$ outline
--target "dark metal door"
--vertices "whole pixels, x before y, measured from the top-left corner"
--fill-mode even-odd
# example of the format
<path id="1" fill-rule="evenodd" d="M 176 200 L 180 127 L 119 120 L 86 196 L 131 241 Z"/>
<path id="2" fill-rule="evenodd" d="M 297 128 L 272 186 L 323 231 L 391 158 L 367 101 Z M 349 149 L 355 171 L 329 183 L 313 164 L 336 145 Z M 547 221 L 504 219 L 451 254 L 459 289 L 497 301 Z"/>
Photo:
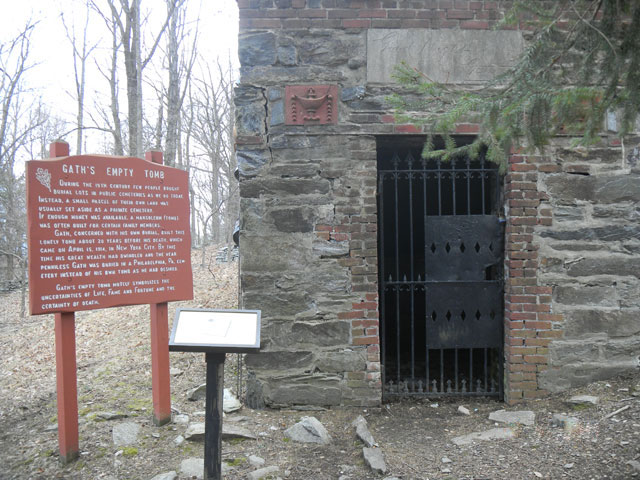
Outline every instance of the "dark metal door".
<path id="1" fill-rule="evenodd" d="M 393 144 L 379 146 L 378 184 L 381 336 L 385 396 L 429 394 L 502 395 L 503 309 L 502 267 L 503 253 L 503 230 L 499 215 L 499 175 L 496 168 L 481 157 L 475 161 L 463 157 L 449 162 L 423 160 L 416 149 Z"/>

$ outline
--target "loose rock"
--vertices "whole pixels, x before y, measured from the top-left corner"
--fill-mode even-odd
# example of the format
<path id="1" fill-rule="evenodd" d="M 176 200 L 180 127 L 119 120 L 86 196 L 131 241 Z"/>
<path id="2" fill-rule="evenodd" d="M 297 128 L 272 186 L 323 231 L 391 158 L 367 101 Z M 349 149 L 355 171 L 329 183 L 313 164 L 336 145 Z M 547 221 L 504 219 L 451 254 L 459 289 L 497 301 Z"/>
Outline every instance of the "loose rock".
<path id="1" fill-rule="evenodd" d="M 242 405 L 238 398 L 233 395 L 230 390 L 224 388 L 223 393 L 223 411 L 226 413 L 231 413 L 240 410 L 242 407 Z"/>
<path id="2" fill-rule="evenodd" d="M 534 425 L 535 421 L 535 413 L 532 411 L 513 411 L 500 410 L 490 413 L 489 419 L 497 422 L 511 424 L 520 424 L 529 426 Z"/>
<path id="3" fill-rule="evenodd" d="M 111 412 L 96 412 L 92 414 L 97 418 L 104 420 L 111 420 L 122 419 L 127 417 L 127 415 L 123 413 Z"/>
<path id="4" fill-rule="evenodd" d="M 463 415 L 470 416 L 470 412 L 467 408 L 463 406 L 459 406 L 457 410 L 457 412 Z"/>
<path id="5" fill-rule="evenodd" d="M 222 440 L 239 439 L 247 439 L 254 440 L 258 438 L 246 429 L 236 425 L 228 425 L 223 422 L 222 435 Z"/>
<path id="6" fill-rule="evenodd" d="M 573 405 L 597 405 L 599 402 L 599 397 L 587 395 L 580 395 L 578 396 L 574 396 L 568 399 L 566 403 Z"/>
<path id="7" fill-rule="evenodd" d="M 377 473 L 382 474 L 386 473 L 387 469 L 383 454 L 381 450 L 377 448 L 373 448 L 363 447 L 363 454 L 365 462 L 373 471 Z"/>
<path id="8" fill-rule="evenodd" d="M 204 458 L 195 458 L 191 457 L 193 458 L 188 458 L 182 461 L 180 465 L 180 470 L 183 475 L 191 479 L 191 478 L 196 477 L 198 480 L 203 479 L 204 473 Z"/>
<path id="9" fill-rule="evenodd" d="M 372 447 L 375 445 L 375 441 L 373 437 L 368 428 L 367 422 L 365 418 L 361 414 L 351 423 L 356 429 L 356 434 L 359 439 L 368 447 Z"/>
<path id="10" fill-rule="evenodd" d="M 456 445 L 467 445 L 471 444 L 476 440 L 496 440 L 513 438 L 515 435 L 514 431 L 510 428 L 495 428 L 482 432 L 474 432 L 467 435 L 459 436 L 452 439 L 452 442 Z"/>
<path id="11" fill-rule="evenodd" d="M 291 427 L 285 430 L 284 434 L 292 440 L 305 443 L 312 443 L 327 444 L 331 442 L 331 438 L 326 429 L 315 417 L 303 417 L 302 420 Z"/>
<path id="12" fill-rule="evenodd" d="M 249 464 L 254 467 L 261 467 L 265 464 L 265 460 L 259 456 L 251 455 L 248 458 L 248 460 Z"/>
<path id="13" fill-rule="evenodd" d="M 136 443 L 140 429 L 140 425 L 136 423 L 132 422 L 126 422 L 114 426 L 112 433 L 113 442 L 115 446 L 122 446 L 131 445 Z"/>
<path id="14" fill-rule="evenodd" d="M 562 414 L 554 414 L 552 418 L 552 423 L 551 421 L 553 427 L 560 427 L 570 432 L 577 426 L 578 426 L 579 422 L 578 418 L 569 416 Z"/>
<path id="15" fill-rule="evenodd" d="M 177 480 L 178 476 L 177 472 L 173 471 L 169 471 L 171 472 L 167 472 L 159 474 L 153 477 L 151 480 Z"/>
<path id="16" fill-rule="evenodd" d="M 631 460 L 625 463 L 630 466 L 635 470 L 638 471 L 640 471 L 640 462 L 635 460 Z"/>
<path id="17" fill-rule="evenodd" d="M 187 398 L 192 401 L 196 401 L 198 400 L 205 399 L 206 395 L 206 384 L 202 384 L 192 389 L 187 392 Z"/>
<path id="18" fill-rule="evenodd" d="M 271 466 L 265 467 L 251 472 L 247 475 L 247 479 L 252 480 L 259 480 L 269 476 L 277 475 L 280 470 L 278 466 Z"/>
<path id="19" fill-rule="evenodd" d="M 184 439 L 192 441 L 204 441 L 205 431 L 205 425 L 203 422 L 191 423 L 184 434 Z"/>
<path id="20" fill-rule="evenodd" d="M 179 415 L 175 415 L 173 419 L 173 422 L 177 424 L 182 424 L 182 425 L 190 423 L 189 422 L 189 416 L 185 414 L 177 414 Z"/>

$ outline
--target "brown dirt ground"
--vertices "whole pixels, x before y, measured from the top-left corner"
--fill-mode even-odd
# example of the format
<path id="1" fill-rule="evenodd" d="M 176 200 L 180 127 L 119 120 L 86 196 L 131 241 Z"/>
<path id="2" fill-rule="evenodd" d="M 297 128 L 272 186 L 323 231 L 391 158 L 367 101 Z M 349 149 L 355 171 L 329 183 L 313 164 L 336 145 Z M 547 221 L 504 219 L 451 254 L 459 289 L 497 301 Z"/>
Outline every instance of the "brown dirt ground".
<path id="1" fill-rule="evenodd" d="M 515 439 L 456 446 L 451 443 L 452 437 L 496 427 L 488 418 L 489 413 L 500 408 L 517 409 L 486 399 L 430 399 L 397 401 L 378 408 L 338 408 L 309 412 L 290 410 L 243 410 L 227 416 L 225 422 L 240 418 L 241 424 L 257 436 L 257 440 L 223 442 L 223 459 L 234 464 L 233 469 L 225 478 L 240 479 L 253 469 L 246 460 L 250 454 L 264 458 L 267 465 L 278 465 L 283 479 L 372 479 L 393 476 L 405 479 L 530 479 L 542 478 L 617 479 L 640 477 L 632 462 L 640 462 L 640 372 L 635 372 L 604 382 L 600 382 L 517 407 L 536 411 L 536 426 L 516 427 Z M 57 450 L 54 335 L 52 316 L 19 318 L 19 291 L 0 298 L 0 479 L 149 479 L 159 473 L 180 469 L 180 462 L 189 457 L 203 457 L 203 444 L 186 441 L 177 447 L 173 440 L 187 428 L 176 424 L 154 427 L 152 419 L 148 306 L 136 306 L 77 313 L 76 325 L 81 458 L 66 466 L 59 464 Z M 237 263 L 216 265 L 214 248 L 206 252 L 205 268 L 199 268 L 201 252 L 193 252 L 195 300 L 170 304 L 170 323 L 176 307 L 236 308 L 237 302 Z M 171 353 L 172 366 L 184 372 L 172 378 L 173 408 L 199 422 L 204 420 L 194 414 L 205 409 L 202 401 L 188 402 L 186 391 L 205 381 L 204 354 Z M 363 462 L 361 443 L 356 439 L 351 422 L 359 414 L 363 414 L 387 461 L 387 475 L 374 474 Z M 329 446 L 298 445 L 285 438 L 283 431 L 307 414 L 317 417 L 325 426 L 334 440 Z M 114 447 L 111 434 L 115 421 L 98 421 L 94 413 L 104 411 L 121 412 L 142 426 L 137 450 Z M 570 433 L 550 425 L 552 413 L 568 413 L 579 418 L 580 425 Z M 599 395 L 600 404 L 590 408 L 571 408 L 564 401 L 574 394 Z M 232 356 L 226 363 L 226 386 L 236 390 L 236 358 Z M 470 417 L 456 413 L 459 404 L 471 409 Z M 630 407 L 608 420 L 605 415 L 626 406 Z"/>

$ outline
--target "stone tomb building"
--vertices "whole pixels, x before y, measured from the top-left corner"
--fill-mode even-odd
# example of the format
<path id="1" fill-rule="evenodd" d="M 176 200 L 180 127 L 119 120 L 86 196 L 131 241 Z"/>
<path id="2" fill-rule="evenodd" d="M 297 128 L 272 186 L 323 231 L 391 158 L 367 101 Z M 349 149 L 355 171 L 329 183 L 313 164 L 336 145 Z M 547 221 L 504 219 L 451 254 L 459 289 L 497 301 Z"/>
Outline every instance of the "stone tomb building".
<path id="1" fill-rule="evenodd" d="M 240 19 L 239 52 L 242 78 L 236 90 L 237 146 L 241 196 L 240 275 L 242 308 L 262 309 L 263 353 L 247 356 L 249 404 L 256 407 L 301 404 L 330 405 L 373 405 L 396 395 L 496 395 L 513 404 L 638 367 L 640 351 L 640 183 L 639 150 L 626 149 L 612 136 L 590 151 L 572 151 L 567 138 L 560 138 L 546 156 L 512 155 L 506 175 L 499 175 L 488 162 L 461 159 L 451 164 L 421 161 L 419 154 L 425 133 L 410 125 L 396 124 L 384 98 L 398 88 L 390 73 L 403 59 L 435 80 L 462 86 L 479 85 L 512 64 L 525 45 L 525 31 L 493 29 L 505 4 L 496 1 L 438 0 L 238 0 Z M 463 142 L 479 130 L 477 124 L 458 124 L 459 139 Z"/>

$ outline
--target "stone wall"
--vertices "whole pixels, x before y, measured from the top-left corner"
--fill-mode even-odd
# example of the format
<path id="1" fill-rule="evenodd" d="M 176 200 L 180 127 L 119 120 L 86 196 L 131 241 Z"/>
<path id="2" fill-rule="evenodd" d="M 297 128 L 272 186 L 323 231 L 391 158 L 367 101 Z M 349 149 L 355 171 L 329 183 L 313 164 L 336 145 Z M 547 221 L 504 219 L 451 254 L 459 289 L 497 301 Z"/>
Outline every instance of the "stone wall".
<path id="1" fill-rule="evenodd" d="M 426 133 L 412 125 L 396 125 L 384 98 L 398 88 L 387 75 L 390 63 L 414 58 L 416 51 L 436 50 L 442 61 L 426 61 L 420 66 L 429 74 L 455 84 L 477 84 L 508 65 L 524 46 L 523 31 L 492 31 L 506 2 L 445 0 L 238 0 L 240 19 L 239 52 L 242 78 L 236 90 L 236 130 L 241 199 L 240 268 L 242 307 L 263 310 L 263 352 L 246 358 L 249 370 L 248 397 L 250 406 L 302 404 L 338 405 L 371 405 L 381 401 L 377 267 L 376 136 Z M 506 397 L 513 403 L 636 366 L 640 336 L 638 313 L 640 242 L 637 227 L 639 191 L 635 156 L 626 157 L 619 145 L 605 145 L 587 154 L 562 147 L 563 140 L 544 157 L 513 155 L 505 182 L 506 243 L 505 320 Z M 337 122 L 324 125 L 291 125 L 287 122 L 286 86 L 337 87 Z M 479 126 L 470 123 L 457 125 L 458 133 L 476 133 Z"/>

